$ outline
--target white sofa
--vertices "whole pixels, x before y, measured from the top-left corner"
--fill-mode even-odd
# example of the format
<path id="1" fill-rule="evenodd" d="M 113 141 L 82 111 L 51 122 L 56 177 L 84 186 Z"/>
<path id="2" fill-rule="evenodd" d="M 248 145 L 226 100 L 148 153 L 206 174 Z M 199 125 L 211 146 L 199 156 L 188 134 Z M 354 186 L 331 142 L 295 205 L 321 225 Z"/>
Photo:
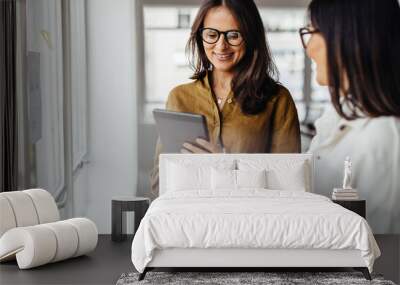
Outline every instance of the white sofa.
<path id="1" fill-rule="evenodd" d="M 7 192 L 0 193 L 0 262 L 16 259 L 20 269 L 27 269 L 62 260 L 83 255 L 95 249 L 98 238 L 98 233 L 96 225 L 90 220 L 85 218 L 77 218 L 61 221 L 56 203 L 50 193 L 42 189 L 30 189 L 30 190 Z"/>

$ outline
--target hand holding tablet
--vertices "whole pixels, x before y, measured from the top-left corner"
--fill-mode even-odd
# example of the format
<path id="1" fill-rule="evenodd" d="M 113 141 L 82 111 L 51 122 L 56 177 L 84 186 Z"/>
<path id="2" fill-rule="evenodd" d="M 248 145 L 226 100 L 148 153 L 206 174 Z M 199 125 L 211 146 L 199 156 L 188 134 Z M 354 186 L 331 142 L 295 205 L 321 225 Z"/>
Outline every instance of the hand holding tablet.
<path id="1" fill-rule="evenodd" d="M 209 135 L 205 117 L 202 115 L 189 113 L 175 112 L 159 109 L 154 109 L 153 113 L 156 123 L 162 146 L 162 153 L 181 153 L 179 152 L 194 153 L 223 152 L 222 148 L 209 142 Z"/>
<path id="2" fill-rule="evenodd" d="M 181 150 L 182 153 L 223 153 L 224 149 L 218 145 L 213 144 L 206 140 L 199 138 L 198 137 L 195 141 L 197 145 L 198 145 L 202 148 L 200 148 L 195 145 L 189 143 L 185 143 L 183 144 L 183 148 Z"/>

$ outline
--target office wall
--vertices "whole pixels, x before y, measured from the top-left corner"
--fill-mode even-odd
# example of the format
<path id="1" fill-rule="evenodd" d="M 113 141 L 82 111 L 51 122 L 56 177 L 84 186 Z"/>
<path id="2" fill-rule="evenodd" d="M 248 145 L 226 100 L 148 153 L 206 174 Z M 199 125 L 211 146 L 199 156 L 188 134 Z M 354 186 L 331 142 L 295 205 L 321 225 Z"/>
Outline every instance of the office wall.
<path id="1" fill-rule="evenodd" d="M 89 150 L 87 170 L 81 173 L 74 184 L 74 192 L 87 191 L 85 204 L 76 202 L 75 212 L 84 214 L 95 221 L 101 233 L 110 233 L 111 227 L 111 197 L 118 195 L 135 195 L 136 191 L 138 162 L 137 155 L 137 109 L 135 89 L 134 34 L 135 27 L 134 16 L 134 2 L 129 0 L 110 1 L 106 0 L 87 0 L 86 5 L 86 30 L 87 38 L 89 126 L 88 142 Z"/>

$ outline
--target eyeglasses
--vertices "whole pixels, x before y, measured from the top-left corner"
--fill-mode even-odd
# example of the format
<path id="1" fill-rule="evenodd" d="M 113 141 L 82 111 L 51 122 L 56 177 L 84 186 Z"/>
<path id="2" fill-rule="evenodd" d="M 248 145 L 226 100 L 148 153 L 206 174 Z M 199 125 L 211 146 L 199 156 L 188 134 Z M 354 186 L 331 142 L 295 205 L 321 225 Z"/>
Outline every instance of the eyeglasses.
<path id="1" fill-rule="evenodd" d="M 314 33 L 319 33 L 319 31 L 318 29 L 310 30 L 310 28 L 306 27 L 304 27 L 299 29 L 299 32 L 302 44 L 304 48 L 305 49 L 306 49 L 309 42 L 311 38 Z"/>
<path id="2" fill-rule="evenodd" d="M 209 44 L 213 44 L 217 43 L 220 38 L 221 34 L 223 34 L 226 41 L 229 45 L 234 46 L 238 46 L 243 42 L 243 38 L 240 32 L 236 30 L 231 30 L 223 32 L 212 28 L 204 28 L 199 31 L 201 37 L 203 41 Z"/>

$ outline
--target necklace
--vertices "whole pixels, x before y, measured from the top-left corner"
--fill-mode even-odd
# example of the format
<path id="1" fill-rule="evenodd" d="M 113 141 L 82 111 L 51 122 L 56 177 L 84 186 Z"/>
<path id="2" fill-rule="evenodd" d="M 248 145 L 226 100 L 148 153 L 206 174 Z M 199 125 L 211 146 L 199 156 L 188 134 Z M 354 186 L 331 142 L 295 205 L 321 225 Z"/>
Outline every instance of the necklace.
<path id="1" fill-rule="evenodd" d="M 224 102 L 226 101 L 229 96 L 228 94 L 226 97 L 220 97 L 215 95 L 217 100 L 218 106 L 222 107 Z M 231 100 L 228 100 L 228 103 L 230 103 L 229 101 Z"/>

